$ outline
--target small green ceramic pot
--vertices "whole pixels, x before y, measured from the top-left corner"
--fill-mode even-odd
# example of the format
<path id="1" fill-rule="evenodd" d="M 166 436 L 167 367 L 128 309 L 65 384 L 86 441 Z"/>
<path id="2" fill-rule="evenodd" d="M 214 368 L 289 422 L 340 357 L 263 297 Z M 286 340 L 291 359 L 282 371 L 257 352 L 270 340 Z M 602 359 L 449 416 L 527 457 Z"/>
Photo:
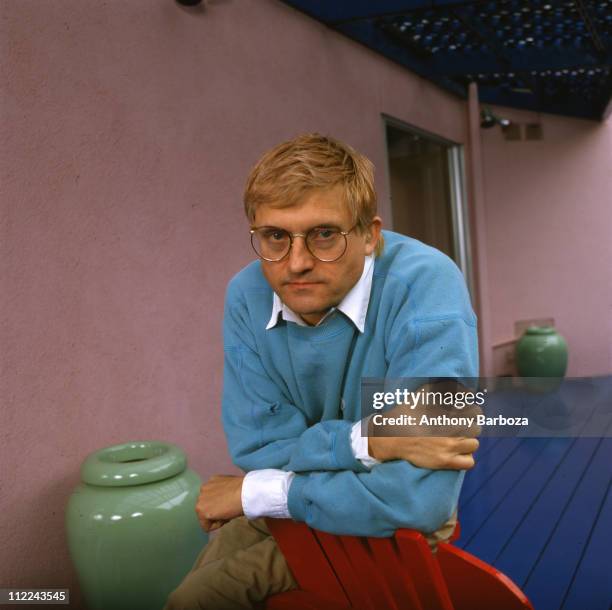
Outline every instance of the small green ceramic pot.
<path id="1" fill-rule="evenodd" d="M 192 566 L 196 557 L 207 541 L 207 536 L 200 527 L 194 510 L 200 487 L 200 478 L 187 468 L 186 456 L 180 448 L 169 443 L 146 441 L 111 446 L 88 455 L 81 468 L 82 483 L 74 491 L 67 506 L 66 521 L 69 548 L 89 610 L 160 610 L 164 605 L 168 595 L 180 582 Z"/>
<path id="2" fill-rule="evenodd" d="M 566 373 L 568 358 L 568 350 L 566 341 L 552 326 L 531 326 L 525 332 L 516 345 L 516 359 L 518 371 L 521 377 L 551 377 L 562 378 Z"/>

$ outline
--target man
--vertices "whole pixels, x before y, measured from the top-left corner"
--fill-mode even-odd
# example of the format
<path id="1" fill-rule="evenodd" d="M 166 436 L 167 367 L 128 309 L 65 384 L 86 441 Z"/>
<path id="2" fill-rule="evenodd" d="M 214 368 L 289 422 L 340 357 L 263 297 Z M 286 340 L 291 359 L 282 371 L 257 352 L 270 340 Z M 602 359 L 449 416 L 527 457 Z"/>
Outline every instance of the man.
<path id="1" fill-rule="evenodd" d="M 450 534 L 464 470 L 473 466 L 472 452 L 479 446 L 475 438 L 369 437 L 361 435 L 360 384 L 361 377 L 477 377 L 476 322 L 461 272 L 444 254 L 415 240 L 389 232 L 381 233 L 381 219 L 377 216 L 372 164 L 350 147 L 331 138 L 310 133 L 269 150 L 250 173 L 245 192 L 245 212 L 251 224 L 251 242 L 259 258 L 232 278 L 227 290 L 224 319 L 225 368 L 222 412 L 225 432 L 234 463 L 247 472 L 247 476 L 217 476 L 202 486 L 196 510 L 205 531 L 221 529 L 169 600 L 167 609 L 203 608 L 207 610 L 250 608 L 271 595 L 297 586 L 262 517 L 289 517 L 337 534 L 388 536 L 403 526 L 443 537 Z"/>

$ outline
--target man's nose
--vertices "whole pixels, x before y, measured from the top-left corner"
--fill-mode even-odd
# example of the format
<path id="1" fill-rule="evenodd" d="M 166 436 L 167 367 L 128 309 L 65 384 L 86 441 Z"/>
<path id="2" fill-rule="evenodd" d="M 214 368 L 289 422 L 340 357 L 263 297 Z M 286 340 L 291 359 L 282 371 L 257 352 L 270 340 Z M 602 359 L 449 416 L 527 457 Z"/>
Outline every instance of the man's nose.
<path id="1" fill-rule="evenodd" d="M 314 265 L 316 261 L 306 246 L 305 238 L 298 236 L 293 238 L 293 242 L 288 255 L 288 262 L 290 273 L 298 274 L 310 270 Z"/>

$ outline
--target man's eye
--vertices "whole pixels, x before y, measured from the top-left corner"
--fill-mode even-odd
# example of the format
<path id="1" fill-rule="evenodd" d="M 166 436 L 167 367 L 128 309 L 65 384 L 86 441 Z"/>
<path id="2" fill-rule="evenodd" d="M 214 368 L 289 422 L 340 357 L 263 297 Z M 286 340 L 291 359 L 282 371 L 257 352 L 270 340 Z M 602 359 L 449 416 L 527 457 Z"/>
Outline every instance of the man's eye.
<path id="1" fill-rule="evenodd" d="M 332 238 L 336 235 L 337 231 L 333 229 L 325 228 L 318 228 L 313 231 L 313 238 L 317 240 L 327 240 Z"/>
<path id="2" fill-rule="evenodd" d="M 282 230 L 276 229 L 272 229 L 267 231 L 263 233 L 264 238 L 270 241 L 280 241 L 286 238 L 286 232 Z"/>

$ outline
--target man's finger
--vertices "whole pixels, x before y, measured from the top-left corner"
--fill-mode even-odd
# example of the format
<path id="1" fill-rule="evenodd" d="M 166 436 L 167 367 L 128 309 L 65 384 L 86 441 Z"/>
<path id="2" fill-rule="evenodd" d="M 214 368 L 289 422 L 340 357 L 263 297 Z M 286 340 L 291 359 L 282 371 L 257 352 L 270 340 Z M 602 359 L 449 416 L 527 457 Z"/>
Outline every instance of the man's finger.
<path id="1" fill-rule="evenodd" d="M 449 466 L 451 469 L 460 470 L 468 470 L 474 467 L 475 461 L 472 454 L 459 454 L 450 459 Z"/>
<path id="2" fill-rule="evenodd" d="M 461 454 L 469 454 L 473 453 L 478 449 L 479 445 L 479 441 L 474 438 L 463 438 L 458 441 L 455 447 L 456 453 Z"/>

